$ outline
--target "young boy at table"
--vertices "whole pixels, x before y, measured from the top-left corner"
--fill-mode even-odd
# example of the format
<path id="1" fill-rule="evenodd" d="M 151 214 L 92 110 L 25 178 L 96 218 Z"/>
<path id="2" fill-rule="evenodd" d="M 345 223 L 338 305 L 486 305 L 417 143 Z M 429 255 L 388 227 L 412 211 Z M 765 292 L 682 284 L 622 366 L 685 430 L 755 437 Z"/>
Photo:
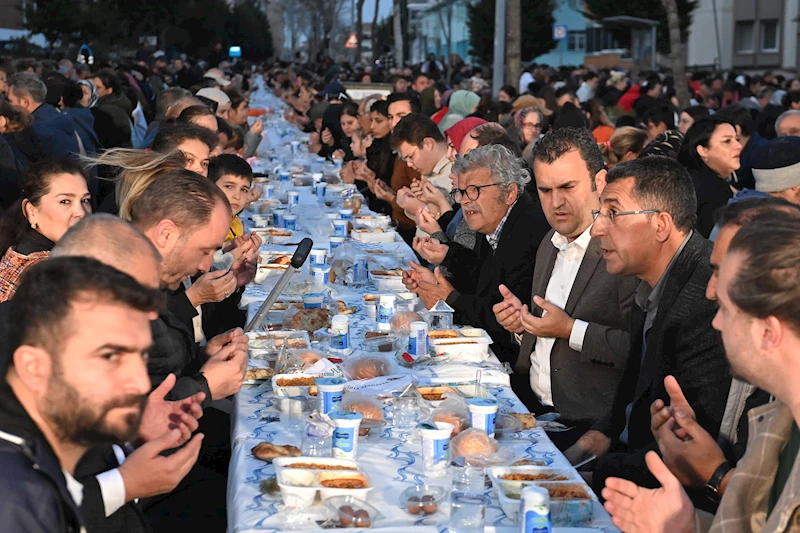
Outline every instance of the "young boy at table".
<path id="1" fill-rule="evenodd" d="M 226 242 L 244 235 L 244 226 L 238 215 L 250 202 L 250 191 L 253 179 L 253 171 L 247 161 L 233 154 L 222 154 L 209 161 L 208 176 L 220 189 L 228 199 L 233 213 L 229 232 L 226 238 Z"/>

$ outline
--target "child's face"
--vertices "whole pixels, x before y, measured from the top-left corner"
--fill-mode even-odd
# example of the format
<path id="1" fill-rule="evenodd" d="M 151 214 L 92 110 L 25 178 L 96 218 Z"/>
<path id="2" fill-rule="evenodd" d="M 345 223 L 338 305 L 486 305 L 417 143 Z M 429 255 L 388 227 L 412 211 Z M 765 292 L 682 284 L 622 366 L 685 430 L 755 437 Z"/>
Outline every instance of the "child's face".
<path id="1" fill-rule="evenodd" d="M 225 174 L 219 178 L 216 184 L 226 196 L 231 206 L 233 214 L 237 214 L 245 208 L 249 200 L 249 193 L 251 186 L 250 182 L 246 177 L 229 174 Z"/>

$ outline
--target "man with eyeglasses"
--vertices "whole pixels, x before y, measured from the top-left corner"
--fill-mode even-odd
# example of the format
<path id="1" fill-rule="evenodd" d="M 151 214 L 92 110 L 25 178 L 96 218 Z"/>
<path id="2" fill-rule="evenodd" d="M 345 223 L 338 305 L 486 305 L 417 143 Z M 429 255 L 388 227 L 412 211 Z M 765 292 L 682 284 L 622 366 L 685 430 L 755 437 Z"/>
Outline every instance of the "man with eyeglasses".
<path id="1" fill-rule="evenodd" d="M 602 154 L 592 133 L 588 129 L 562 128 L 548 133 L 535 145 L 533 167 L 538 195 L 548 221 L 553 228 L 538 249 L 533 278 L 533 300 L 523 301 L 504 286 L 499 287 L 505 299 L 493 307 L 498 322 L 516 337 L 521 347 L 514 371 L 528 381 L 527 390 L 517 394 L 533 413 L 539 414 L 551 411 L 560 413 L 559 421 L 572 429 L 550 433 L 551 440 L 562 450 L 570 446 L 594 424 L 603 418 L 610 407 L 627 361 L 630 346 L 628 328 L 633 297 L 638 281 L 634 276 L 614 275 L 607 272 L 598 239 L 591 238 L 592 212 L 600 206 L 600 194 L 605 186 L 606 172 Z"/>
<path id="2" fill-rule="evenodd" d="M 428 117 L 420 113 L 411 113 L 400 120 L 392 132 L 391 141 L 391 147 L 397 153 L 398 157 L 410 167 L 416 170 L 432 184 L 446 194 L 451 187 L 450 176 L 452 164 L 448 156 L 448 146 L 443 135 L 436 124 Z M 397 201 L 400 207 L 404 208 L 408 217 L 414 221 L 419 207 L 419 203 L 409 189 L 398 190 Z M 428 237 L 427 233 L 418 228 L 417 237 Z M 438 216 L 438 212 L 433 215 Z"/>
<path id="3" fill-rule="evenodd" d="M 698 423 L 716 439 L 724 411 L 730 384 L 730 375 L 719 333 L 710 326 L 718 305 L 703 296 L 712 272 L 710 264 L 712 244 L 694 231 L 696 200 L 691 179 L 686 169 L 676 161 L 661 155 L 618 164 L 608 172 L 599 210 L 595 210 L 591 236 L 599 241 L 609 274 L 636 275 L 641 281 L 635 295 L 631 314 L 630 337 L 631 346 L 626 368 L 609 413 L 564 453 L 574 465 L 592 456 L 600 457 L 591 480 L 598 495 L 609 476 L 625 478 L 645 487 L 657 487 L 658 483 L 645 465 L 645 453 L 658 448 L 650 428 L 650 405 L 656 400 L 669 401 L 663 378 L 673 375 L 696 412 Z"/>
<path id="4" fill-rule="evenodd" d="M 404 285 L 418 295 L 428 309 L 439 300 L 445 300 L 455 311 L 455 323 L 483 328 L 489 333 L 493 340 L 492 350 L 500 360 L 512 364 L 516 360 L 519 349 L 512 336 L 498 323 L 492 308 L 503 299 L 499 287 L 504 285 L 527 301 L 529 300 L 537 248 L 549 229 L 546 220 L 524 187 L 531 179 L 521 160 L 505 147 L 498 145 L 477 147 L 453 165 L 456 187 L 450 192 L 454 201 L 460 203 L 466 221 L 470 228 L 478 233 L 475 249 L 469 250 L 456 243 L 438 246 L 445 251 L 441 264 L 456 278 L 467 281 L 455 283 L 460 287 L 465 286 L 475 287 L 469 294 L 459 292 L 442 274 L 438 268 L 433 272 L 411 261 L 412 270 L 404 274 Z"/>

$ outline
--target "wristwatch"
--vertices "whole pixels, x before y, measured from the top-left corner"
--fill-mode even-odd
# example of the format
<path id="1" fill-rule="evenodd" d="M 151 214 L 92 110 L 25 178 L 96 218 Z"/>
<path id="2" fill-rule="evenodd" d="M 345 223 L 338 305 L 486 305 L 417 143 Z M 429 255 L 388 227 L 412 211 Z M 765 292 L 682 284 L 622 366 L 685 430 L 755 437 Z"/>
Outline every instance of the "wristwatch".
<path id="1" fill-rule="evenodd" d="M 726 461 L 719 465 L 712 475 L 708 482 L 707 482 L 702 486 L 708 498 L 717 503 L 721 500 L 721 495 L 719 491 L 722 480 L 733 467 Z"/>

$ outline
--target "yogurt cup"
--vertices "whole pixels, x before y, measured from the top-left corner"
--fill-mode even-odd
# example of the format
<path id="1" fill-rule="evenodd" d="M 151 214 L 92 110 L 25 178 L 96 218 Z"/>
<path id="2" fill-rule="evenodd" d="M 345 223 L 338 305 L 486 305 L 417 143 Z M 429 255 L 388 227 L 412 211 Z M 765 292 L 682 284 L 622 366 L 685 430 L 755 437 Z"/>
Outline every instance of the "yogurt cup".
<path id="1" fill-rule="evenodd" d="M 285 181 L 289 181 L 292 174 L 288 171 L 283 171 L 283 170 L 278 172 L 279 180 L 280 181 L 284 182 Z"/>
<path id="2" fill-rule="evenodd" d="M 317 387 L 318 391 L 320 410 L 323 414 L 327 414 L 338 409 L 338 407 L 342 400 L 343 391 L 346 379 L 337 377 L 324 377 L 315 379 L 315 383 Z"/>
<path id="3" fill-rule="evenodd" d="M 272 213 L 273 217 L 273 225 L 277 227 L 284 227 L 284 217 L 287 213 L 286 209 L 273 209 Z"/>
<path id="4" fill-rule="evenodd" d="M 312 278 L 314 284 L 320 286 L 324 286 L 328 284 L 331 267 L 324 265 L 316 266 L 311 268 L 311 272 Z"/>
<path id="5" fill-rule="evenodd" d="M 312 294 L 308 294 L 303 296 L 303 303 L 305 309 L 317 308 L 321 308 L 324 300 L 324 295 L 319 293 Z"/>
<path id="6" fill-rule="evenodd" d="M 341 237 L 333 236 L 334 237 L 330 237 L 329 241 L 330 247 L 330 253 L 332 254 L 337 247 L 341 245 L 346 241 L 345 237 Z"/>
<path id="7" fill-rule="evenodd" d="M 455 425 L 443 422 L 433 422 L 437 429 L 431 429 L 426 427 L 429 423 L 424 423 L 419 425 L 419 432 L 422 443 L 423 472 L 425 476 L 432 477 L 442 477 L 446 475 L 450 459 L 450 453 L 449 451 L 451 434 Z"/>
<path id="8" fill-rule="evenodd" d="M 264 228 L 268 226 L 269 222 L 273 217 L 269 215 L 252 215 L 253 224 L 255 228 Z"/>
<path id="9" fill-rule="evenodd" d="M 327 184 L 324 182 L 318 182 L 316 185 L 316 195 L 318 199 L 323 199 L 326 195 Z"/>
<path id="10" fill-rule="evenodd" d="M 391 331 L 391 319 L 395 311 L 395 305 L 396 299 L 395 295 L 381 295 L 377 309 L 377 315 L 376 319 L 378 323 L 378 327 L 380 331 Z"/>
<path id="11" fill-rule="evenodd" d="M 332 454 L 334 458 L 345 459 L 354 459 L 356 455 L 357 449 L 359 428 L 364 414 L 350 411 L 340 411 L 336 410 L 329 413 L 328 414 L 335 427 L 332 440 Z"/>
<path id="12" fill-rule="evenodd" d="M 289 191 L 287 194 L 287 201 L 289 208 L 294 207 L 298 205 L 299 201 L 299 193 L 296 191 Z"/>
<path id="13" fill-rule="evenodd" d="M 334 234 L 332 235 L 339 237 L 348 237 L 348 227 L 349 221 L 342 219 L 333 220 Z"/>
<path id="14" fill-rule="evenodd" d="M 497 413 L 499 408 L 499 404 L 497 400 L 493 398 L 472 398 L 467 401 L 470 418 L 470 427 L 484 430 L 490 437 L 494 437 L 495 433 L 495 424 Z"/>
<path id="15" fill-rule="evenodd" d="M 297 229 L 297 215 L 291 214 L 284 214 L 283 217 L 284 224 L 284 228 L 294 231 Z"/>
<path id="16" fill-rule="evenodd" d="M 270 184 L 271 185 L 265 185 L 263 188 L 262 198 L 267 199 L 272 199 L 274 196 L 275 186 Z"/>
<path id="17" fill-rule="evenodd" d="M 351 208 L 347 209 L 339 209 L 338 211 L 340 218 L 344 220 L 351 221 L 353 220 L 353 210 L 354 209 Z"/>
<path id="18" fill-rule="evenodd" d="M 310 253 L 311 263 L 312 266 L 322 266 L 326 264 L 326 260 L 328 252 L 328 250 L 324 249 L 312 249 Z"/>
<path id="19" fill-rule="evenodd" d="M 426 322 L 422 321 L 415 321 L 410 323 L 409 342 L 409 354 L 416 356 L 420 356 L 427 355 L 429 350 L 428 343 L 428 326 Z"/>

